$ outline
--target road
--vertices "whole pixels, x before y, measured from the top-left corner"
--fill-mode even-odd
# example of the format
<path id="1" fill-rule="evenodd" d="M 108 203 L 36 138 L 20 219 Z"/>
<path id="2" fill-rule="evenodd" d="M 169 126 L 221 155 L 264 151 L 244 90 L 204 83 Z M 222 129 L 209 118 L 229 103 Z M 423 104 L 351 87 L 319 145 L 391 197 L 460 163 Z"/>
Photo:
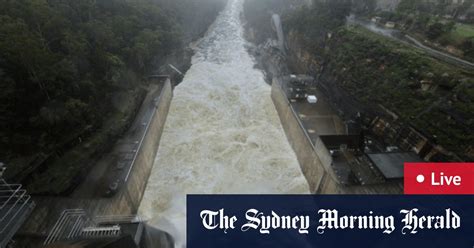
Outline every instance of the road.
<path id="1" fill-rule="evenodd" d="M 466 69 L 474 70 L 474 63 L 464 60 L 446 53 L 429 47 L 423 44 L 423 43 L 408 35 L 403 34 L 401 31 L 394 29 L 390 29 L 384 28 L 374 23 L 358 19 L 352 16 L 347 19 L 348 24 L 361 26 L 372 32 L 379 34 L 415 48 L 422 50 L 432 57 L 453 65 L 460 66 Z"/>

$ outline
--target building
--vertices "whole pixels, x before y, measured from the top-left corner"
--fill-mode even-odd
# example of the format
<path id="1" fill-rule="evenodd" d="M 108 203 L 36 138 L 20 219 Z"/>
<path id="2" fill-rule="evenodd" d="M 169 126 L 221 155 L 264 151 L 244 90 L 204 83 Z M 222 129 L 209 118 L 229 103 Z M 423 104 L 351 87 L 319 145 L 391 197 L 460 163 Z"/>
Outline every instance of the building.
<path id="1" fill-rule="evenodd" d="M 387 22 L 385 25 L 385 27 L 390 29 L 394 29 L 396 25 L 394 22 Z"/>
<path id="2" fill-rule="evenodd" d="M 372 163 L 382 174 L 386 180 L 391 180 L 400 179 L 404 177 L 404 163 L 410 162 L 412 163 L 423 162 L 423 160 L 418 157 L 416 153 L 410 152 L 388 152 L 384 153 L 372 153 L 366 154 Z"/>
<path id="3" fill-rule="evenodd" d="M 403 125 L 398 121 L 396 116 L 393 116 L 391 112 L 387 112 L 392 118 L 383 117 L 379 116 L 373 119 L 370 130 L 374 135 L 386 143 L 395 145 L 404 151 L 411 151 L 417 154 L 421 158 L 426 161 L 438 162 L 447 161 L 461 161 L 463 160 L 453 153 L 448 151 L 434 142 L 435 139 L 431 136 L 421 131 L 410 125 Z"/>

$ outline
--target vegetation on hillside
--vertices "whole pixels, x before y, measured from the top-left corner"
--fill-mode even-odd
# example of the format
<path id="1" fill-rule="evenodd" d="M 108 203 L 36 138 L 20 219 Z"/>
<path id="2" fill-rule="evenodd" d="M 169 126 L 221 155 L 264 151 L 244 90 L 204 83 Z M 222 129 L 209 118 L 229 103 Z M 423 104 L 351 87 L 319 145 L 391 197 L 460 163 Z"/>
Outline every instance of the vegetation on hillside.
<path id="1" fill-rule="evenodd" d="M 340 0 L 338 1 L 331 1 L 319 3 L 309 8 L 307 7 L 302 8 L 292 13 L 286 17 L 284 22 L 285 30 L 295 31 L 302 35 L 303 39 L 300 40 L 306 45 L 304 46 L 316 51 L 323 52 L 319 49 L 324 48 L 329 33 L 330 33 L 346 23 L 346 17 L 351 13 L 351 1 Z"/>
<path id="2" fill-rule="evenodd" d="M 164 54 L 175 45 L 179 38 L 175 23 L 159 9 L 157 5 L 147 1 L 138 1 L 128 2 L 115 0 L 91 1 L 2 0 L 0 12 L 0 62 L 2 94 L 1 101 L 8 103 L 1 108 L 2 123 L 2 142 L 10 152 L 28 152 L 34 149 L 41 149 L 62 140 L 64 133 L 85 128 L 92 123 L 100 123 L 102 109 L 107 93 L 130 82 L 132 74 L 140 74 L 147 70 L 152 58 L 156 55 Z"/>
<path id="3" fill-rule="evenodd" d="M 326 86 L 341 89 L 368 109 L 377 109 L 379 104 L 398 114 L 402 122 L 409 124 L 433 137 L 438 144 L 466 159 L 469 159 L 467 154 L 474 141 L 474 136 L 470 130 L 474 130 L 474 73 L 436 60 L 418 50 L 358 27 L 349 27 L 345 25 L 340 25 L 340 19 L 320 14 L 316 10 L 306 9 L 293 14 L 287 19 L 286 27 L 299 37 L 301 47 L 317 58 L 324 67 L 323 75 L 318 75 Z M 328 33 L 333 33 L 330 39 Z M 305 29 L 301 27 L 312 27 Z"/>
<path id="4" fill-rule="evenodd" d="M 189 0 L 137 0 L 133 1 L 113 0 L 0 0 L 0 102 L 0 161 L 8 164 L 7 174 L 24 173 L 14 180 L 24 180 L 27 175 L 32 185 L 44 178 L 38 178 L 35 166 L 42 165 L 41 174 L 48 174 L 56 157 L 61 157 L 67 151 L 85 141 L 89 145 L 90 155 L 101 151 L 126 128 L 126 122 L 133 117 L 135 107 L 139 104 L 141 79 L 154 69 L 156 58 L 167 57 L 174 49 L 181 49 L 184 43 L 197 36 L 184 31 L 185 21 L 192 22 L 191 18 L 196 19 L 194 29 L 198 32 L 204 32 L 226 1 L 210 0 L 197 2 Z M 119 104 L 131 106 L 113 107 L 112 101 L 118 95 L 127 100 Z M 64 163 L 64 171 L 72 170 L 69 180 L 81 169 Z M 67 182 L 54 189 L 55 194 L 67 189 Z M 115 119 L 104 126 L 105 122 L 111 118 Z M 65 161 L 70 164 L 78 161 Z"/>
<path id="5" fill-rule="evenodd" d="M 474 129 L 474 73 L 462 70 L 454 66 L 442 63 L 412 48 L 392 42 L 361 28 L 344 28 L 339 31 L 330 45 L 332 52 L 327 54 L 328 66 L 335 73 L 337 83 L 366 105 L 381 104 L 397 113 L 403 122 L 410 123 L 418 129 L 433 136 L 439 144 L 449 150 L 461 155 L 465 153 L 474 140 L 474 135 L 469 131 Z"/>

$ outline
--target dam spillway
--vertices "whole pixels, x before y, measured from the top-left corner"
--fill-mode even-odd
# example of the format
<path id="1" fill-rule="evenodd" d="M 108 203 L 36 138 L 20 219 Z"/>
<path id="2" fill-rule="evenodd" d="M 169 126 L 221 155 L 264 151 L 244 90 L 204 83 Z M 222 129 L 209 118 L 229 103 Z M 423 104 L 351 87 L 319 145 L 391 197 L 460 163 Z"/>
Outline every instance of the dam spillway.
<path id="1" fill-rule="evenodd" d="M 296 157 L 287 140 L 271 98 L 271 87 L 265 83 L 263 73 L 254 67 L 255 63 L 247 51 L 240 18 L 243 10 L 243 0 L 229 0 L 228 5 L 219 16 L 204 38 L 198 42 L 191 66 L 180 85 L 176 87 L 156 158 L 140 208 L 139 213 L 150 221 L 152 225 L 170 233 L 175 238 L 178 247 L 185 244 L 185 222 L 186 194 L 228 194 L 232 193 L 251 194 L 300 194 L 309 193 L 308 183 L 302 173 Z"/>

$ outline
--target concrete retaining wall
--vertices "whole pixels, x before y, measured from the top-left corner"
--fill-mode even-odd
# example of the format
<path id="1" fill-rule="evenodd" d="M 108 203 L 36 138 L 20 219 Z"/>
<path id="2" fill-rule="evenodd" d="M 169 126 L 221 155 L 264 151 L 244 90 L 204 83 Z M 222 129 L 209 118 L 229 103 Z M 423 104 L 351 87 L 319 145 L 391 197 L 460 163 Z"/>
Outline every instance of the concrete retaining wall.
<path id="1" fill-rule="evenodd" d="M 297 156 L 302 171 L 307 180 L 312 193 L 316 193 L 320 187 L 323 180 L 326 176 L 327 173 L 319 156 L 305 131 L 290 104 L 278 81 L 274 79 L 272 86 L 272 98 L 280 118 L 283 127 L 290 143 Z"/>
<path id="2" fill-rule="evenodd" d="M 172 87 L 170 81 L 167 79 L 155 106 L 156 110 L 154 112 L 148 124 L 148 127 L 130 173 L 129 177 L 122 190 L 117 193 L 117 195 L 110 200 L 104 199 L 107 202 L 104 209 L 97 209 L 92 213 L 95 215 L 113 215 L 136 214 L 142 199 L 155 159 L 161 137 L 172 98 Z"/>

